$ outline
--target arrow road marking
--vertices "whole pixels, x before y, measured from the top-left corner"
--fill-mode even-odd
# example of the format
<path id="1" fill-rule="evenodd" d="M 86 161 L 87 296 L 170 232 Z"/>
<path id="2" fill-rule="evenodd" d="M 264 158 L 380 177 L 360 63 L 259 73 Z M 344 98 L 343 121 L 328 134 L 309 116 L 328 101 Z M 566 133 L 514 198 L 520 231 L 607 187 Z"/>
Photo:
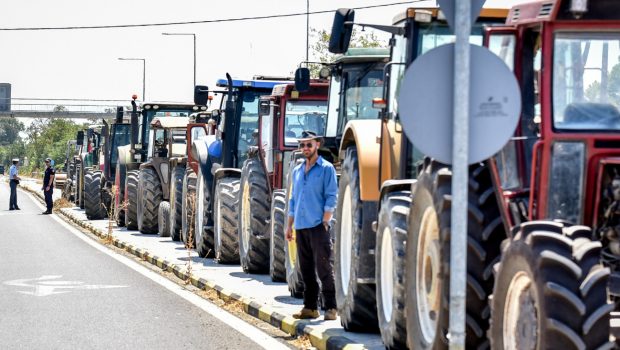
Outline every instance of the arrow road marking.
<path id="1" fill-rule="evenodd" d="M 107 285 L 85 284 L 85 282 L 77 281 L 69 281 L 57 280 L 63 277 L 60 275 L 45 275 L 38 278 L 28 279 L 18 279 L 4 282 L 4 285 L 29 288 L 33 290 L 25 291 L 21 290 L 16 292 L 23 294 L 36 296 L 40 297 L 45 296 L 68 293 L 74 290 L 94 290 L 105 289 L 126 288 L 129 286 L 123 285 Z"/>

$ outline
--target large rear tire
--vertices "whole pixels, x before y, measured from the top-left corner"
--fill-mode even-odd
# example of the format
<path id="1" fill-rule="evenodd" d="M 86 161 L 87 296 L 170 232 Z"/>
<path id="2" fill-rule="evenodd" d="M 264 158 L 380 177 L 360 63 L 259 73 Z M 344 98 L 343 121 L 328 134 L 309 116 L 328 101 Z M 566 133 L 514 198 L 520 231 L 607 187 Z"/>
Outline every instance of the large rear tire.
<path id="1" fill-rule="evenodd" d="M 158 212 L 158 235 L 161 237 L 168 237 L 170 233 L 170 203 L 166 201 L 162 201 L 159 205 Z"/>
<path id="2" fill-rule="evenodd" d="M 237 230 L 238 232 L 238 222 L 236 210 L 238 199 L 240 184 L 238 178 L 225 177 L 218 179 L 214 198 L 214 222 L 215 240 L 214 244 L 215 256 L 215 260 L 219 263 L 232 264 L 239 263 L 239 248 Z"/>
<path id="3" fill-rule="evenodd" d="M 196 249 L 200 257 L 214 257 L 214 238 L 213 227 L 209 226 L 208 224 L 210 220 L 209 211 L 211 194 L 210 192 L 211 188 L 207 185 L 206 180 L 203 175 L 202 169 L 199 167 L 196 186 L 196 213 L 194 222 L 195 224 L 194 229 L 195 235 Z"/>
<path id="4" fill-rule="evenodd" d="M 379 327 L 384 345 L 389 349 L 407 349 L 407 344 L 405 310 L 405 255 L 407 235 L 407 223 L 411 202 L 411 191 L 398 191 L 388 194 L 382 201 L 378 219 L 375 279 L 376 280 L 377 308 Z"/>
<path id="5" fill-rule="evenodd" d="M 417 181 L 413 195 L 414 200 L 409 215 L 406 270 L 407 310 L 406 320 L 408 346 L 413 349 L 448 349 L 450 258 L 451 215 L 451 189 L 452 173 L 449 167 L 427 159 Z M 466 349 L 488 348 L 489 344 L 486 336 L 489 325 L 489 311 L 488 299 L 493 287 L 492 267 L 499 257 L 501 243 L 506 236 L 488 167 L 483 164 L 476 164 L 469 167 L 468 199 L 466 325 Z"/>
<path id="6" fill-rule="evenodd" d="M 138 229 L 138 217 L 137 213 L 138 201 L 138 196 L 139 176 L 140 172 L 136 170 L 132 170 L 127 172 L 126 180 L 125 185 L 125 192 L 127 196 L 126 206 L 125 211 L 125 222 L 127 229 L 132 230 Z"/>
<path id="7" fill-rule="evenodd" d="M 273 282 L 282 282 L 286 281 L 285 252 L 285 240 L 286 218 L 287 216 L 285 212 L 285 190 L 277 190 L 273 192 L 271 204 L 270 223 L 271 228 L 270 253 L 270 276 Z"/>
<path id="8" fill-rule="evenodd" d="M 356 146 L 347 147 L 339 183 L 339 195 L 336 218 L 338 222 L 336 231 L 335 258 L 335 275 L 337 304 L 342 326 L 349 331 L 372 332 L 377 331 L 376 287 L 374 283 L 368 283 L 359 280 L 361 270 L 370 268 L 362 263 L 361 259 L 363 227 L 363 221 L 371 219 L 368 216 L 377 214 L 363 210 L 363 204 L 360 198 L 358 158 Z"/>
<path id="9" fill-rule="evenodd" d="M 196 175 L 191 168 L 188 167 L 185 173 L 183 181 L 183 188 L 182 217 L 181 240 L 185 243 L 186 247 L 193 248 L 195 247 L 194 221 L 196 216 Z"/>
<path id="10" fill-rule="evenodd" d="M 140 233 L 149 234 L 154 234 L 158 232 L 158 211 L 159 205 L 163 199 L 163 193 L 160 178 L 153 168 L 148 167 L 140 170 L 138 200 L 138 225 Z"/>
<path id="11" fill-rule="evenodd" d="M 590 241 L 591 229 L 581 226 L 566 227 L 558 222 L 535 221 L 521 225 L 503 250 L 501 261 L 496 267 L 495 286 L 491 303 L 491 319 L 490 338 L 492 348 L 528 350 L 539 349 L 609 349 L 613 347 L 609 340 L 611 304 L 607 300 L 607 284 L 610 270 L 600 264 L 601 243 Z"/>
<path id="12" fill-rule="evenodd" d="M 102 201 L 101 185 L 102 175 L 101 171 L 88 171 L 84 177 L 84 181 L 85 195 L 84 199 L 85 207 L 85 214 L 89 220 L 99 220 L 105 218 L 106 214 L 106 210 Z"/>
<path id="13" fill-rule="evenodd" d="M 269 215 L 270 215 L 271 200 L 267 176 L 258 157 L 253 157 L 246 160 L 243 165 L 240 186 L 240 196 L 237 209 L 238 225 L 239 247 L 241 265 L 245 273 L 266 273 L 269 271 L 270 249 Z"/>
<path id="14" fill-rule="evenodd" d="M 170 202 L 169 235 L 173 241 L 179 241 L 182 227 L 182 220 L 183 182 L 186 168 L 178 165 L 174 168 L 171 179 L 170 194 Z"/>

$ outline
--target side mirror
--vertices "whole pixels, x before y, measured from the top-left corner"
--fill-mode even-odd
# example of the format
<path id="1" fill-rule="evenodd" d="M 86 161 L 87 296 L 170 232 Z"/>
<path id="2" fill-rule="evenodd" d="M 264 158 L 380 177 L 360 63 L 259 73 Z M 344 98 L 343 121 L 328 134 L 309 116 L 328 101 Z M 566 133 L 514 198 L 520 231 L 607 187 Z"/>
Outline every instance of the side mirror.
<path id="1" fill-rule="evenodd" d="M 82 146 L 83 144 L 84 135 L 84 131 L 79 131 L 77 132 L 76 141 L 76 145 L 78 146 Z"/>
<path id="2" fill-rule="evenodd" d="M 295 72 L 295 89 L 300 92 L 304 92 L 309 90 L 310 88 L 310 70 L 307 68 L 298 68 Z"/>
<path id="3" fill-rule="evenodd" d="M 268 100 L 261 100 L 259 104 L 259 115 L 269 115 L 270 111 L 270 101 Z"/>
<path id="4" fill-rule="evenodd" d="M 352 22 L 354 21 L 355 13 L 354 9 L 338 9 L 335 14 L 328 48 L 329 52 L 336 54 L 344 54 L 348 49 L 352 33 Z"/>
<path id="5" fill-rule="evenodd" d="M 197 85 L 194 89 L 194 104 L 200 106 L 205 106 L 208 104 L 209 98 L 208 87 L 206 86 Z"/>

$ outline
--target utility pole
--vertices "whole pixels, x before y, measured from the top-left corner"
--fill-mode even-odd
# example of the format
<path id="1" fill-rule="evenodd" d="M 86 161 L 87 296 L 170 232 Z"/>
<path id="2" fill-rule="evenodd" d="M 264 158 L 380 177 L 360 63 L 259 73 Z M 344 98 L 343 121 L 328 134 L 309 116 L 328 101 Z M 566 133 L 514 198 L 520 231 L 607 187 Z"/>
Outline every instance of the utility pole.
<path id="1" fill-rule="evenodd" d="M 308 63 L 309 59 L 309 1 L 311 0 L 307 0 L 306 22 L 307 26 L 306 31 L 306 60 Z"/>
<path id="2" fill-rule="evenodd" d="M 196 54 L 196 34 L 194 33 L 162 33 L 162 35 L 171 36 L 192 36 L 193 38 L 193 83 L 192 92 L 196 84 L 196 68 L 197 64 L 196 59 L 197 61 Z"/>

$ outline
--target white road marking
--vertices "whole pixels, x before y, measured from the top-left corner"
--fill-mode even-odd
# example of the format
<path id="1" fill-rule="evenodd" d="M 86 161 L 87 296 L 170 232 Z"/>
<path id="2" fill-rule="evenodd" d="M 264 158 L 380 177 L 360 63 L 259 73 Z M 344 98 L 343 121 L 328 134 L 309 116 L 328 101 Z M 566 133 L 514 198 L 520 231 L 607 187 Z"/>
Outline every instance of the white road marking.
<path id="1" fill-rule="evenodd" d="M 286 346 L 262 331 L 239 318 L 221 309 L 217 306 L 164 277 L 133 261 L 108 249 L 89 238 L 72 226 L 53 214 L 51 217 L 73 234 L 94 248 L 104 253 L 123 264 L 170 291 L 218 319 L 256 343 L 265 349 L 290 349 Z M 26 193 L 34 203 L 42 209 L 46 208 L 28 192 L 22 191 Z"/>
<path id="2" fill-rule="evenodd" d="M 124 285 L 89 285 L 84 282 L 78 281 L 54 281 L 54 279 L 62 278 L 62 275 L 45 275 L 38 278 L 22 279 L 13 280 L 4 282 L 4 285 L 31 288 L 33 291 L 17 291 L 18 293 L 40 297 L 58 294 L 70 293 L 73 290 L 92 290 L 107 289 L 124 288 L 129 287 Z"/>

